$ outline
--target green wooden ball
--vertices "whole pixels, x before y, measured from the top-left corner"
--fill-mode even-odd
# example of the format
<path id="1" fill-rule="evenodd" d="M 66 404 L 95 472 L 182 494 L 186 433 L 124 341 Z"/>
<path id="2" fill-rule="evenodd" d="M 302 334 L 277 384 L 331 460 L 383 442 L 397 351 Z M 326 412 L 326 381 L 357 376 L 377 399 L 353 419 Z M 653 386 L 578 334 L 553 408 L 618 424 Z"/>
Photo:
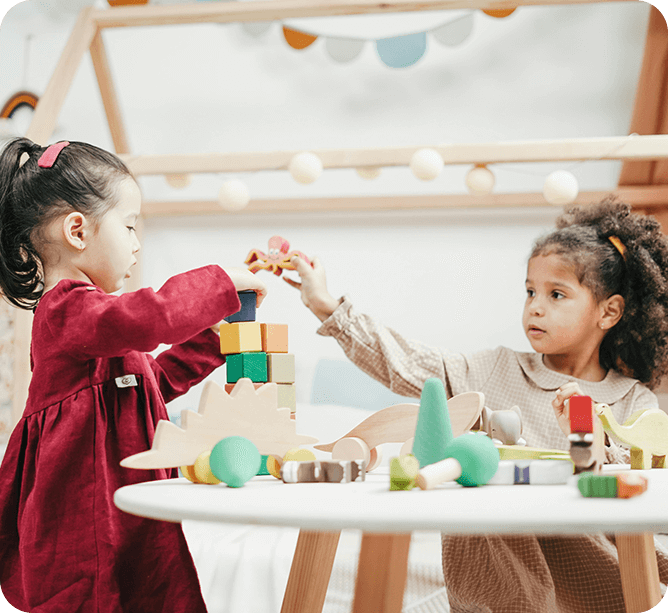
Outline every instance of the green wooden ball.
<path id="1" fill-rule="evenodd" d="M 211 470 L 214 476 L 231 487 L 241 487 L 250 479 L 258 474 L 261 463 L 261 455 L 253 442 L 243 436 L 231 436 L 223 439 L 216 444 L 212 450 L 209 460 Z"/>
<path id="2" fill-rule="evenodd" d="M 460 464 L 462 468 L 462 474 L 456 481 L 463 486 L 476 486 L 486 484 L 496 473 L 499 463 L 499 451 L 489 437 L 483 435 L 468 433 L 455 438 L 445 449 L 446 457 L 455 458 Z"/>

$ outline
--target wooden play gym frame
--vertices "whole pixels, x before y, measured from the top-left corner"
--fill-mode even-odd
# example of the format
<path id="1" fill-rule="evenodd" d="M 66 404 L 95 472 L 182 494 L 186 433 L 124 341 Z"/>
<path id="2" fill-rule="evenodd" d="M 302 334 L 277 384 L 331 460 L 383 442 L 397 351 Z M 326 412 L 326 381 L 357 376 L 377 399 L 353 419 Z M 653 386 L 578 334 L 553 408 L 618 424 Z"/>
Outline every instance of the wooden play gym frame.
<path id="1" fill-rule="evenodd" d="M 85 52 L 90 52 L 115 151 L 122 157 L 136 176 L 268 170 L 286 170 L 295 151 L 226 153 L 202 155 L 131 155 L 102 35 L 106 28 L 207 23 L 270 21 L 288 18 L 456 9 L 508 9 L 516 6 L 582 4 L 609 0 L 397 0 L 380 2 L 372 0 L 262 0 L 251 2 L 223 2 L 164 5 L 117 6 L 104 9 L 87 8 L 81 11 L 52 76 L 38 104 L 26 136 L 39 144 L 47 144 L 54 130 L 58 116 Z M 652 6 L 644 54 L 629 133 L 637 136 L 478 144 L 454 144 L 440 147 L 428 142 L 418 147 L 383 148 L 360 150 L 315 150 L 326 168 L 349 168 L 369 166 L 407 166 L 412 154 L 421 147 L 429 146 L 439 150 L 446 164 L 480 164 L 613 159 L 624 160 L 616 194 L 636 208 L 653 213 L 668 229 L 668 113 L 664 112 L 668 99 L 668 31 L 661 12 Z M 253 214 L 302 211 L 417 209 L 453 207 L 516 207 L 543 206 L 547 204 L 540 193 L 479 195 L 434 195 L 252 200 L 242 214 Z M 12 410 L 14 422 L 18 421 L 25 405 L 30 377 L 29 350 L 32 313 L 18 310 L 15 319 Z M 143 203 L 142 216 L 226 213 L 215 201 L 149 201 Z M 584 204 L 598 200 L 609 192 L 580 192 L 576 202 Z M 130 289 L 139 288 L 141 274 L 135 274 Z"/>
<path id="2" fill-rule="evenodd" d="M 85 51 L 90 52 L 115 150 L 127 163 L 135 175 L 285 170 L 295 151 L 198 155 L 134 155 L 130 152 L 102 36 L 103 29 L 139 26 L 266 21 L 300 17 L 457 9 L 509 9 L 517 6 L 582 4 L 609 0 L 390 0 L 263 0 L 252 2 L 222 2 L 173 5 L 119 6 L 102 10 L 89 7 L 80 14 L 49 83 L 36 108 L 27 137 L 41 144 L 48 144 L 63 104 Z M 639 134 L 633 138 L 598 138 L 437 146 L 426 142 L 419 147 L 364 150 L 315 150 L 326 168 L 407 165 L 414 151 L 427 145 L 439 150 L 446 164 L 491 164 L 495 163 L 608 159 L 624 160 L 615 194 L 640 210 L 654 214 L 668 230 L 668 112 L 668 32 L 664 18 L 656 8 L 651 8 L 644 55 L 629 133 Z M 420 196 L 263 200 L 252 200 L 243 214 L 297 211 L 416 209 L 451 207 L 542 206 L 546 204 L 542 194 L 513 194 Z M 618 535 L 617 544 L 620 558 L 641 552 L 644 562 L 626 571 L 622 579 L 629 613 L 648 610 L 660 600 L 656 562 L 651 535 Z M 13 401 L 13 416 L 16 423 L 24 409 L 30 377 L 29 352 L 32 313 L 17 309 L 15 323 Z M 226 214 L 215 201 L 193 202 L 148 202 L 143 203 L 143 216 L 209 213 Z M 318 538 L 329 538 L 318 533 L 301 534 L 293 566 L 307 563 L 300 557 L 305 550 L 315 550 Z M 284 608 L 296 602 L 305 610 L 304 595 L 287 591 Z M 602 198 L 603 192 L 582 192 L 576 202 L 585 204 Z M 133 275 L 133 290 L 138 286 L 140 275 Z M 330 539 L 324 545 L 336 548 L 336 542 Z"/>
<path id="3" fill-rule="evenodd" d="M 209 3 L 170 5 L 121 6 L 102 10 L 90 7 L 81 11 L 48 85 L 38 104 L 26 136 L 39 144 L 48 143 L 65 99 L 85 52 L 90 52 L 115 150 L 128 164 L 135 175 L 254 171 L 286 169 L 295 152 L 235 153 L 200 155 L 162 155 L 140 156 L 131 154 L 102 36 L 103 29 L 139 26 L 267 21 L 298 17 L 451 9 L 507 9 L 516 6 L 589 3 L 608 0 L 522 0 L 513 2 L 482 0 L 392 0 L 381 2 L 370 0 L 324 0 L 316 4 L 306 0 L 265 0 L 254 2 Z M 667 66 L 668 38 L 665 20 L 657 9 L 652 6 L 630 133 L 642 135 L 631 139 L 623 137 L 437 146 L 446 164 L 481 164 L 564 160 L 625 159 L 616 195 L 639 208 L 652 211 L 668 227 L 668 181 L 660 180 L 668 175 L 668 114 L 663 112 L 668 100 Z M 272 212 L 382 209 L 502 206 L 541 206 L 546 204 L 541 193 L 479 195 L 439 195 L 266 200 L 253 200 L 243 212 L 247 214 Z M 315 150 L 326 168 L 407 165 L 413 152 L 420 147 L 362 150 Z M 29 347 L 32 316 L 29 312 L 17 311 L 15 320 L 13 402 L 14 423 L 18 420 L 25 405 L 30 377 Z M 224 213 L 216 201 L 180 202 L 145 201 L 142 216 L 210 213 Z M 601 199 L 603 192 L 580 192 L 577 203 L 587 203 Z M 142 275 L 136 274 L 131 289 L 138 287 Z"/>

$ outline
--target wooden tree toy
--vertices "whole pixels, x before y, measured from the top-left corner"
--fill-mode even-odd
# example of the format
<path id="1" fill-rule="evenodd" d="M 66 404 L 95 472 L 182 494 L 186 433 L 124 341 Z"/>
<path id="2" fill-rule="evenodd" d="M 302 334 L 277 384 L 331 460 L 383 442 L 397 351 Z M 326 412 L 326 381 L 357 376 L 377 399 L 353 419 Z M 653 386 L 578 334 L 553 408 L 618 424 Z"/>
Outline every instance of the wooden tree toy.
<path id="1" fill-rule="evenodd" d="M 436 378 L 430 378 L 425 381 L 421 395 L 420 404 L 412 451 L 422 467 L 445 459 L 445 448 L 454 439 L 444 386 L 441 380 Z"/>
<path id="2" fill-rule="evenodd" d="M 493 477 L 497 470 L 499 463 L 499 455 L 496 446 L 487 436 L 470 433 L 454 439 L 445 449 L 446 458 L 433 464 L 421 468 L 417 478 L 417 484 L 422 489 L 431 489 L 444 482 L 456 480 L 460 484 L 466 487 L 484 485 Z"/>
<path id="3" fill-rule="evenodd" d="M 585 471 L 600 472 L 601 466 L 605 463 L 604 434 L 601 423 L 595 416 L 592 399 L 588 396 L 573 395 L 568 400 L 571 433 L 568 438 L 570 442 L 570 456 L 573 461 L 576 474 Z"/>
<path id="4" fill-rule="evenodd" d="M 278 276 L 282 274 L 283 270 L 296 270 L 290 261 L 293 256 L 298 256 L 310 264 L 310 261 L 306 255 L 299 251 L 294 250 L 290 251 L 290 246 L 287 240 L 279 236 L 273 236 L 268 241 L 269 249 L 268 254 L 256 249 L 250 251 L 244 263 L 249 265 L 247 269 L 254 273 L 260 270 L 268 270 Z"/>
<path id="5" fill-rule="evenodd" d="M 596 404 L 594 408 L 606 432 L 615 439 L 631 448 L 631 456 L 630 461 L 632 469 L 667 468 L 666 459 L 668 452 L 668 415 L 660 409 L 656 408 L 637 411 L 630 416 L 622 426 L 618 423 L 607 404 Z"/>
<path id="6" fill-rule="evenodd" d="M 212 380 L 205 384 L 197 413 L 189 410 L 182 411 L 181 417 L 182 429 L 166 420 L 159 420 L 151 449 L 121 460 L 121 466 L 128 468 L 151 469 L 191 466 L 201 453 L 211 450 L 221 439 L 231 436 L 242 436 L 253 442 L 260 454 L 282 457 L 290 450 L 302 444 L 318 443 L 318 438 L 296 434 L 296 422 L 290 419 L 290 410 L 277 408 L 277 384 L 267 383 L 256 390 L 249 379 L 239 379 L 230 395 Z"/>
<path id="7" fill-rule="evenodd" d="M 401 452 L 401 456 L 411 452 L 420 406 L 414 403 L 402 403 L 382 409 L 374 413 L 343 436 L 332 443 L 316 445 L 316 449 L 332 453 L 335 459 L 362 459 L 368 462 L 367 473 L 379 465 L 381 456 L 379 446 L 385 443 L 404 443 Z M 467 392 L 451 398 L 448 402 L 448 408 L 453 436 L 458 436 L 469 431 L 479 418 L 484 404 L 484 395 L 479 392 Z"/>

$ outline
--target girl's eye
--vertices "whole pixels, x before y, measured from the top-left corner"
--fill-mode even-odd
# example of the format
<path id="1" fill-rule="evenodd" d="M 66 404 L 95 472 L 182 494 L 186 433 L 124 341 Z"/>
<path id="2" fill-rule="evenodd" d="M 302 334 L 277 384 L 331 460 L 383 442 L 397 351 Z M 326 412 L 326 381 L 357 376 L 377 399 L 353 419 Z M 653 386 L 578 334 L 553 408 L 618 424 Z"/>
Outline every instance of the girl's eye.
<path id="1" fill-rule="evenodd" d="M 535 294 L 534 290 L 530 289 L 527 289 L 526 292 L 528 297 L 533 297 Z"/>
<path id="2" fill-rule="evenodd" d="M 561 299 L 565 297 L 561 292 L 555 291 L 552 294 L 553 298 L 557 299 L 557 300 Z"/>

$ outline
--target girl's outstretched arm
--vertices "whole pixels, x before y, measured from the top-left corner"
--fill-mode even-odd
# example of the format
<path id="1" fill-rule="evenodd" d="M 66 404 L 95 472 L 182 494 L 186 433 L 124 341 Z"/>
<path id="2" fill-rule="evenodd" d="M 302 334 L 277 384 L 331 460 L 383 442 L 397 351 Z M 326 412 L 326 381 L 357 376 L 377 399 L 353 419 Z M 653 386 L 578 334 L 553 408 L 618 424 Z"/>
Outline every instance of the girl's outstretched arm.
<path id="1" fill-rule="evenodd" d="M 292 256 L 291 261 L 300 277 L 300 282 L 284 277 L 284 281 L 301 292 L 301 297 L 304 304 L 323 322 L 332 315 L 335 309 L 339 306 L 340 302 L 329 293 L 327 287 L 325 271 L 318 258 L 314 256 L 311 267 L 301 258 L 297 256 Z"/>

